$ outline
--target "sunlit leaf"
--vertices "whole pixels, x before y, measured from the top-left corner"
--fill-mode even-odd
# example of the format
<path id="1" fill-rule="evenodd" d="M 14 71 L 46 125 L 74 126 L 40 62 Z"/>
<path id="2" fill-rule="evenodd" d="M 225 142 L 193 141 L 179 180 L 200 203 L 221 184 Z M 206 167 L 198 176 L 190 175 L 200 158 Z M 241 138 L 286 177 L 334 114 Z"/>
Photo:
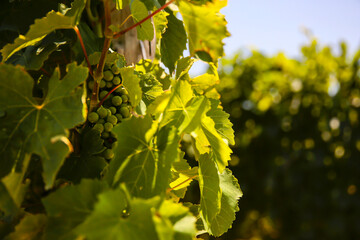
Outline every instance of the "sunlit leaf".
<path id="1" fill-rule="evenodd" d="M 224 55 L 222 40 L 229 35 L 226 28 L 226 21 L 223 15 L 219 11 L 222 7 L 226 5 L 227 1 L 221 0 L 215 0 L 211 2 L 208 2 L 204 5 L 199 6 L 186 1 L 179 1 L 179 9 L 183 19 L 189 40 L 190 54 L 193 56 L 197 55 L 202 60 L 216 63 L 218 58 Z"/>

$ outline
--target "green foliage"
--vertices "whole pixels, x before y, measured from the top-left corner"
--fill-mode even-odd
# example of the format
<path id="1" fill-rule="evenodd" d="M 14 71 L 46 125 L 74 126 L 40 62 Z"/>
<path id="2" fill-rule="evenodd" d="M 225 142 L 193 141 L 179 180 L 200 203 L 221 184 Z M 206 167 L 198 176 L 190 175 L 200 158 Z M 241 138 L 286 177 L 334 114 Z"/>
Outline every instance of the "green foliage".
<path id="1" fill-rule="evenodd" d="M 30 21 L 24 22 L 22 35 L 2 40 L 0 77 L 0 239 L 122 239 L 191 240 L 205 231 L 219 237 L 231 227 L 241 192 L 236 180 L 227 168 L 231 150 L 228 144 L 234 142 L 232 127 L 228 114 L 223 111 L 215 85 L 220 83 L 215 64 L 211 62 L 212 71 L 196 78 L 191 78 L 188 73 L 196 55 L 215 63 L 222 55 L 222 40 L 226 35 L 226 23 L 219 11 L 227 1 L 196 2 L 174 1 L 171 10 L 179 7 L 184 23 L 169 9 L 162 8 L 163 1 L 151 0 L 115 1 L 116 9 L 120 9 L 129 4 L 134 22 L 139 22 L 148 17 L 149 11 L 161 10 L 154 17 L 137 26 L 138 40 L 152 40 L 156 35 L 156 57 L 153 61 L 142 60 L 134 66 L 127 66 L 124 56 L 114 52 L 105 45 L 112 39 L 107 28 L 112 30 L 120 28 L 104 20 L 110 18 L 107 5 L 111 0 L 97 1 L 76 0 L 70 5 L 60 4 L 57 13 L 54 8 Z M 181 202 L 186 197 L 187 187 L 194 181 L 200 182 L 200 206 Z M 196 156 L 196 163 L 188 163 L 183 150 L 190 145 Z M 191 56 L 183 58 L 183 53 L 189 40 Z M 209 17 L 210 23 L 199 24 L 204 19 L 202 15 Z M 196 31 L 190 26 L 191 22 L 202 28 Z M 27 1 L 19 1 L 17 5 L 27 7 Z M 208 37 L 204 35 L 210 32 L 210 26 L 215 29 Z M 171 71 L 164 71 L 162 63 Z"/>
<path id="2" fill-rule="evenodd" d="M 360 234 L 358 217 L 360 213 L 359 200 L 360 143 L 359 126 L 360 88 L 360 51 L 353 56 L 346 53 L 346 44 L 340 44 L 340 54 L 334 54 L 329 47 L 320 47 L 315 41 L 302 48 L 302 56 L 299 60 L 290 59 L 281 54 L 269 58 L 255 51 L 248 57 L 236 56 L 232 59 L 223 60 L 220 75 L 223 83 L 217 87 L 222 95 L 224 109 L 231 114 L 230 121 L 234 123 L 235 139 L 234 153 L 230 165 L 242 184 L 245 197 L 242 202 L 246 207 L 246 211 L 241 211 L 235 226 L 236 230 L 230 232 L 226 237 L 232 238 L 289 239 L 351 239 Z"/>

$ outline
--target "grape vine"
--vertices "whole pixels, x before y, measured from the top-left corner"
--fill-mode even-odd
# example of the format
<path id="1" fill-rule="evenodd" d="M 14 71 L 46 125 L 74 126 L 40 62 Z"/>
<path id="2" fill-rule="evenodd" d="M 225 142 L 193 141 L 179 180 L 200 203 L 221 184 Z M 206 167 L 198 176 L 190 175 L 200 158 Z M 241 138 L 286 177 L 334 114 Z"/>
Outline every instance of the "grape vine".
<path id="1" fill-rule="evenodd" d="M 242 194 L 239 184 L 227 166 L 232 152 L 228 144 L 234 144 L 234 134 L 228 114 L 224 112 L 215 87 L 219 82 L 216 63 L 223 55 L 222 39 L 228 36 L 225 18 L 218 11 L 226 5 L 226 1 L 150 0 L 117 1 L 74 0 L 70 6 L 59 0 L 58 4 L 44 3 L 45 12 L 31 15 L 25 13 L 39 10 L 24 3 L 10 2 L 5 5 L 10 13 L 23 13 L 23 23 L 14 22 L 2 15 L 4 23 L 15 28 L 22 27 L 21 35 L 0 32 L 8 37 L 0 41 L 2 63 L 0 67 L 0 179 L 0 237 L 6 239 L 170 239 L 176 240 L 200 238 L 206 234 L 219 237 L 230 228 L 238 209 L 238 201 Z M 210 72 L 192 79 L 188 72 L 193 63 L 199 60 L 208 62 Z M 200 190 L 200 200 L 183 203 L 189 185 L 197 180 Z M 190 165 L 183 150 L 186 144 L 194 152 L 197 163 Z M 114 51 L 117 45 L 120 52 L 129 47 L 135 51 L 123 55 Z M 155 53 L 153 59 L 146 59 L 146 51 Z M 182 55 L 188 44 L 190 56 Z M 117 14 L 125 21 L 118 21 Z M 182 21 L 177 17 L 179 11 Z M 131 21 L 130 26 L 123 26 Z"/>

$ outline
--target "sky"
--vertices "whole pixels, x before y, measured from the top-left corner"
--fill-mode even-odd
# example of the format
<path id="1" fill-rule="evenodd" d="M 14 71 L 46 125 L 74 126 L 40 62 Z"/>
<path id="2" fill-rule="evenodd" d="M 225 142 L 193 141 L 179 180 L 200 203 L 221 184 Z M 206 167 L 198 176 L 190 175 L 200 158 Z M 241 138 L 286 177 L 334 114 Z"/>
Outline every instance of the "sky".
<path id="1" fill-rule="evenodd" d="M 307 29 L 311 36 L 316 38 L 321 46 L 328 45 L 332 46 L 335 51 L 339 49 L 337 44 L 341 41 L 345 41 L 348 45 L 349 52 L 353 53 L 360 48 L 360 0 L 228 0 L 228 6 L 220 11 L 226 16 L 228 30 L 232 35 L 224 40 L 225 55 L 229 57 L 240 49 L 244 52 L 255 49 L 269 55 L 275 54 L 281 51 L 290 57 L 296 57 L 300 56 L 300 47 L 304 44 L 309 43 L 309 37 L 306 36 L 304 29 Z M 204 71 L 204 64 L 197 63 L 193 68 L 192 74 L 198 74 Z"/>

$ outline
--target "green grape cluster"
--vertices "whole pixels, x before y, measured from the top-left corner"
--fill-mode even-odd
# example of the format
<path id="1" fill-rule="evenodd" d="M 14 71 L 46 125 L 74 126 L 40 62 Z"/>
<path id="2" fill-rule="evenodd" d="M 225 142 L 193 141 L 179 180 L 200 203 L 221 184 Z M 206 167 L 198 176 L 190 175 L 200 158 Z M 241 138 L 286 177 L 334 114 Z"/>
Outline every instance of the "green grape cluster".
<path id="1" fill-rule="evenodd" d="M 102 152 L 102 156 L 109 161 L 114 157 L 114 153 L 112 149 L 116 146 L 117 140 L 115 136 L 112 132 L 113 127 L 125 119 L 130 118 L 131 116 L 131 106 L 129 96 L 127 91 L 124 87 L 119 87 L 108 96 L 108 93 L 121 84 L 120 68 L 115 65 L 110 66 L 105 64 L 103 75 L 103 79 L 101 81 L 99 91 L 99 101 L 104 100 L 102 105 L 94 111 L 88 114 L 88 118 L 89 126 L 100 132 L 101 136 L 104 140 L 104 146 L 107 148 Z M 88 84 L 89 89 L 91 92 L 95 83 L 91 80 Z"/>

